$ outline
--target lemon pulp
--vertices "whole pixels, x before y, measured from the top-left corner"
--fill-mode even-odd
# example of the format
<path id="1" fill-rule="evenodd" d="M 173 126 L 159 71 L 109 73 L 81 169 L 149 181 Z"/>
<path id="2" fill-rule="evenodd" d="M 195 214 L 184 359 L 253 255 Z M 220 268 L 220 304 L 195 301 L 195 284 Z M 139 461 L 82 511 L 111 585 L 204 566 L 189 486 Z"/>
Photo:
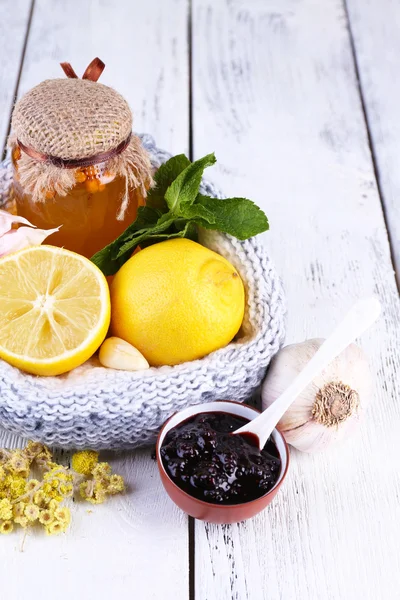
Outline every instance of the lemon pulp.
<path id="1" fill-rule="evenodd" d="M 97 267 L 86 258 L 64 249 L 50 246 L 35 246 L 20 251 L 0 259 L 0 358 L 21 369 L 37 375 L 56 375 L 67 372 L 85 362 L 97 349 L 105 338 L 110 323 L 110 308 L 109 289 L 105 277 Z"/>

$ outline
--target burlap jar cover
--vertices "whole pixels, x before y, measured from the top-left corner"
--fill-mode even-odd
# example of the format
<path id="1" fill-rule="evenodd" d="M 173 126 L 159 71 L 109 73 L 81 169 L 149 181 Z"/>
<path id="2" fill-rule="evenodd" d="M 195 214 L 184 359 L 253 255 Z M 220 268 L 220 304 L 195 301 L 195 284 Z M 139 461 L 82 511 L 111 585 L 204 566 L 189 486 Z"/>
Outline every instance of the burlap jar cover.
<path id="1" fill-rule="evenodd" d="M 129 202 L 129 189 L 140 188 L 144 197 L 152 181 L 150 160 L 138 137 L 132 134 L 132 114 L 128 104 L 122 96 L 113 89 L 97 82 L 105 66 L 97 57 L 87 68 L 80 80 L 69 63 L 60 63 L 68 79 L 46 80 L 26 93 L 16 104 L 12 118 L 12 132 L 9 142 L 12 147 L 19 146 L 21 153 L 18 163 L 19 181 L 25 193 L 29 194 L 34 202 L 44 202 L 48 189 L 60 196 L 65 196 L 77 182 L 77 172 L 84 167 L 105 163 L 108 171 L 125 179 L 126 187 L 117 217 L 122 220 Z"/>

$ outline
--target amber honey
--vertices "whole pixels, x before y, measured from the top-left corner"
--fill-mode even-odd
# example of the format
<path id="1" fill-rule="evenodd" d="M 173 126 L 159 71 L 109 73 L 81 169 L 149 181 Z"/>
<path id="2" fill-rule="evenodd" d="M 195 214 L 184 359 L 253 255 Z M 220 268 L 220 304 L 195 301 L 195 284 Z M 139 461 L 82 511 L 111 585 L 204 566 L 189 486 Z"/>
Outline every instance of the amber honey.
<path id="1" fill-rule="evenodd" d="M 90 258 L 94 254 L 117 237 L 135 220 L 138 206 L 145 204 L 141 189 L 129 190 L 129 204 L 121 220 L 117 219 L 126 190 L 125 178 L 108 172 L 103 164 L 79 170 L 75 175 L 76 183 L 66 196 L 59 196 L 51 190 L 43 190 L 43 200 L 35 203 L 31 196 L 24 191 L 18 181 L 18 161 L 20 154 L 19 148 L 15 148 L 12 154 L 14 169 L 14 189 L 17 213 L 39 228 L 48 229 L 60 226 L 60 230 L 46 239 L 46 243 L 57 246 L 61 246 Z"/>

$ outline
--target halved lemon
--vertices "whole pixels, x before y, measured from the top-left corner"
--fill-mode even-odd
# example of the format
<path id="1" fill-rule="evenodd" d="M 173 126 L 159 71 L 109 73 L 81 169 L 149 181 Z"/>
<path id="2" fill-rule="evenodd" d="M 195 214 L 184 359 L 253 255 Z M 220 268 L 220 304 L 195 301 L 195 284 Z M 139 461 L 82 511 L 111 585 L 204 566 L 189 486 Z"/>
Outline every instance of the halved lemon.
<path id="1" fill-rule="evenodd" d="M 0 258 L 0 358 L 17 367 L 32 374 L 47 376 L 63 374 L 84 363 L 99 348 L 107 333 L 110 321 L 110 300 L 108 284 L 103 274 L 91 261 L 71 251 L 51 246 L 34 246 Z"/>

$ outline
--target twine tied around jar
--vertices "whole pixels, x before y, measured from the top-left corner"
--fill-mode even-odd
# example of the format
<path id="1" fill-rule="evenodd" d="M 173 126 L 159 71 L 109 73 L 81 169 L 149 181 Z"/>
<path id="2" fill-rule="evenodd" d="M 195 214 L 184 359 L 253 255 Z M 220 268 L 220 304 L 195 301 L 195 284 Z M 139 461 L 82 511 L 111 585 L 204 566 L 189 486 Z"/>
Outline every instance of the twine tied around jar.
<path id="1" fill-rule="evenodd" d="M 34 202 L 43 202 L 49 190 L 60 196 L 65 196 L 78 180 L 77 173 L 83 168 L 102 163 L 107 172 L 125 178 L 126 187 L 117 218 L 123 219 L 129 203 L 129 190 L 139 188 L 144 197 L 152 182 L 152 173 L 150 160 L 138 137 L 132 133 L 132 114 L 126 100 L 113 89 L 97 82 L 106 65 L 97 57 L 89 64 L 80 80 L 69 63 L 60 63 L 68 79 L 46 80 L 25 94 L 16 104 L 12 118 L 12 133 L 8 144 L 21 150 L 18 162 L 18 178 L 24 192 L 30 194 Z"/>

